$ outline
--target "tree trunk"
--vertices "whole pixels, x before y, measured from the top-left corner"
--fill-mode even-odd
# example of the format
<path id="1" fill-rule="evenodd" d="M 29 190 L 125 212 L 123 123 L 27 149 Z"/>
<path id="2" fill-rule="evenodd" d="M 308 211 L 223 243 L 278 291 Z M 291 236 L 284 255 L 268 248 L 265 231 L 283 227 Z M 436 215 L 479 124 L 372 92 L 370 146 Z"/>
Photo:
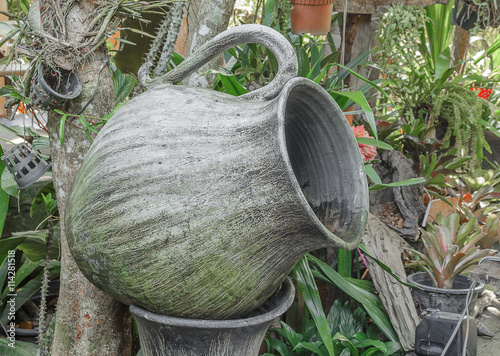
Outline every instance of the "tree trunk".
<path id="1" fill-rule="evenodd" d="M 81 274 L 70 253 L 64 232 L 64 207 L 71 185 L 88 149 L 90 144 L 77 118 L 68 118 L 65 123 L 64 140 L 61 146 L 58 134 L 60 115 L 50 111 L 48 121 L 48 128 L 50 137 L 54 183 L 58 200 L 59 211 L 62 219 L 61 248 L 61 287 L 57 310 L 56 328 L 51 350 L 52 355 L 98 356 L 105 355 L 115 355 L 124 356 L 131 355 L 132 320 L 127 307 L 104 294 L 94 286 Z M 98 90 L 90 104 L 83 114 L 87 116 L 100 117 L 110 112 L 114 105 L 113 85 L 107 67 L 99 74 L 105 54 L 101 53 L 77 70 L 83 84 L 82 94 L 64 108 L 67 113 L 78 113 L 92 97 L 97 86 Z M 226 0 L 219 2 L 212 0 L 202 0 L 195 21 L 196 29 L 193 35 L 191 52 L 206 41 L 227 28 L 235 0 Z M 82 30 L 87 22 L 92 20 L 91 12 L 94 6 L 91 0 L 82 0 L 72 8 L 66 19 L 67 41 L 78 43 L 83 35 Z M 62 57 L 60 65 L 67 64 Z M 197 73 L 204 73 L 205 67 Z M 201 81 L 208 83 L 206 79 Z"/>
<path id="2" fill-rule="evenodd" d="M 61 220 L 61 287 L 58 301 L 55 333 L 51 348 L 51 355 L 95 356 L 108 355 L 131 355 L 132 319 L 127 307 L 104 294 L 89 282 L 78 269 L 69 251 L 64 230 L 64 219 L 65 203 L 71 185 L 88 149 L 90 144 L 77 118 L 68 118 L 65 123 L 64 140 L 61 146 L 58 134 L 60 115 L 52 111 L 48 115 L 48 128 L 50 137 L 53 177 Z M 107 55 L 100 53 L 76 70 L 83 83 L 82 95 L 64 107 L 65 111 L 72 114 L 78 113 L 91 98 L 97 86 L 98 90 L 94 98 L 83 114 L 87 116 L 101 117 L 111 111 L 114 106 L 114 93 L 112 80 L 107 67 L 101 68 Z M 92 17 L 88 15 L 93 6 L 83 1 L 73 7 L 66 19 L 67 38 L 78 41 L 85 22 Z"/>
<path id="3" fill-rule="evenodd" d="M 230 17 L 234 7 L 235 0 L 201 0 L 198 7 L 198 11 L 192 20 L 195 24 L 195 30 L 193 33 L 191 42 L 190 53 L 194 52 L 201 46 L 221 32 L 227 29 Z M 200 87 L 207 87 L 213 84 L 214 76 L 207 77 L 203 75 L 210 69 L 218 67 L 222 63 L 219 56 L 194 73 L 189 78 L 188 85 Z M 198 1 L 194 2 L 197 6 Z"/>
<path id="4" fill-rule="evenodd" d="M 58 129 L 60 115 L 50 112 L 48 124 L 51 144 L 52 166 L 54 182 L 61 218 L 61 286 L 57 310 L 56 328 L 52 348 L 52 355 L 131 355 L 131 318 L 127 307 L 109 297 L 95 287 L 85 278 L 76 265 L 69 251 L 64 230 L 64 211 L 67 195 L 77 172 L 90 145 L 83 129 L 80 128 L 78 118 L 68 119 L 65 125 L 65 132 L 63 144 L 59 142 Z M 99 83 L 99 90 L 91 105 L 84 114 L 98 117 L 110 112 L 114 100 L 111 80 L 108 70 L 103 70 Z M 102 63 L 100 59 L 95 59 L 83 68 L 79 73 L 84 85 L 82 94 L 67 112 L 77 112 L 90 98 L 97 83 L 97 74 Z"/>

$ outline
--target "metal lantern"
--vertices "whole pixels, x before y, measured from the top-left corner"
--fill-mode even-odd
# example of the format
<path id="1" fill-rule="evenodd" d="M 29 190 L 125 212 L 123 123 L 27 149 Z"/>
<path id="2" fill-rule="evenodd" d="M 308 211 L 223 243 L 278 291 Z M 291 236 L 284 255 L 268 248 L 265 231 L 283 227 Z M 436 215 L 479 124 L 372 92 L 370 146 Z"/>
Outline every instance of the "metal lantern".
<path id="1" fill-rule="evenodd" d="M 51 165 L 43 159 L 25 143 L 21 143 L 13 148 L 1 158 L 5 165 L 13 176 L 18 185 L 19 190 L 25 189 L 34 183 L 49 169 Z"/>

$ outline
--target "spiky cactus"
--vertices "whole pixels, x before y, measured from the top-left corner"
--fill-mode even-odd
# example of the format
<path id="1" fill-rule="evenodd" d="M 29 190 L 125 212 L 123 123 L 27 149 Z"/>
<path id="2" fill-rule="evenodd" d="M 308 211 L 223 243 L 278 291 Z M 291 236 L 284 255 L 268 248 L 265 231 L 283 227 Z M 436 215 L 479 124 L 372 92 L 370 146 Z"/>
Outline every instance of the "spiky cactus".
<path id="1" fill-rule="evenodd" d="M 144 63 L 139 70 L 138 76 L 141 83 L 144 83 L 151 79 L 151 74 L 154 77 L 158 77 L 166 72 L 166 68 L 172 56 L 177 39 L 182 19 L 184 3 L 182 0 L 172 5 L 161 21 L 157 29 L 154 41 L 152 42 L 146 55 Z"/>

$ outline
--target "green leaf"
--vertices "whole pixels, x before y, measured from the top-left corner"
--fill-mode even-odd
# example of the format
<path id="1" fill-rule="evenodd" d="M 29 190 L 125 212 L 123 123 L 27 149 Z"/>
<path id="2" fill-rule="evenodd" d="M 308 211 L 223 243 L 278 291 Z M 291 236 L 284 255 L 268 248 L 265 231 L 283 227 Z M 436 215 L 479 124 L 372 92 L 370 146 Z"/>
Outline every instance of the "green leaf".
<path id="1" fill-rule="evenodd" d="M 0 40 L 0 46 L 2 46 L 9 41 L 15 37 L 20 31 L 20 30 L 16 28 L 17 29 L 12 29 L 9 33 Z"/>
<path id="2" fill-rule="evenodd" d="M 341 65 L 338 65 L 341 67 L 345 69 L 351 74 L 362 80 L 373 87 L 375 89 L 381 93 L 393 106 L 395 106 L 394 102 L 391 97 L 387 94 L 387 92 L 373 82 L 362 76 L 356 72 L 347 67 L 345 67 Z"/>
<path id="3" fill-rule="evenodd" d="M 389 150 L 393 150 L 393 147 L 390 145 L 382 141 L 376 140 L 372 138 L 364 137 L 357 137 L 356 139 L 358 143 L 363 144 L 374 146 L 381 149 Z"/>
<path id="4" fill-rule="evenodd" d="M 350 340 L 343 335 L 339 333 L 338 333 L 334 335 L 333 340 L 337 340 L 342 341 L 346 344 L 347 344 L 350 350 L 352 355 L 357 356 L 358 356 L 359 352 L 357 349 Z"/>
<path id="5" fill-rule="evenodd" d="M 295 266 L 292 271 L 292 273 L 296 280 L 299 288 L 304 298 L 307 307 L 310 312 L 313 319 L 314 320 L 320 336 L 327 349 L 330 356 L 335 356 L 329 327 L 326 317 L 323 311 L 319 293 L 308 263 L 306 257 L 303 257 Z"/>
<path id="6" fill-rule="evenodd" d="M 299 68 L 298 76 L 301 77 L 306 77 L 310 69 L 309 57 L 306 51 L 303 47 L 298 47 L 298 51 L 297 56 Z"/>
<path id="7" fill-rule="evenodd" d="M 12 126 L 6 126 L 5 124 L 1 123 L 0 124 L 0 131 L 5 132 L 9 134 L 13 134 L 18 136 L 20 137 L 24 137 L 25 133 L 25 129 L 21 126 L 16 125 Z"/>
<path id="8" fill-rule="evenodd" d="M 48 137 L 42 136 L 38 136 L 40 137 L 35 137 L 32 142 L 32 148 L 34 151 L 38 151 L 42 149 L 49 149 L 50 147 L 50 141 Z"/>
<path id="9" fill-rule="evenodd" d="M 276 2 L 275 0 L 268 0 L 264 2 L 264 12 L 262 21 L 262 25 L 270 27 L 272 26 L 274 19 L 274 18 L 273 14 L 275 10 Z"/>
<path id="10" fill-rule="evenodd" d="M 338 263 L 337 267 L 339 274 L 343 277 L 351 277 L 351 276 L 352 255 L 351 251 L 347 251 L 343 249 L 339 248 L 338 251 Z"/>
<path id="11" fill-rule="evenodd" d="M 375 170 L 371 164 L 365 164 L 364 167 L 367 175 L 376 185 L 378 184 L 382 184 L 382 181 L 378 174 Z"/>
<path id="12" fill-rule="evenodd" d="M 27 4 L 24 3 L 24 1 L 20 1 L 19 4 L 21 7 L 24 13 L 27 15 L 29 14 L 29 3 Z"/>
<path id="13" fill-rule="evenodd" d="M 395 353 L 401 349 L 401 344 L 397 342 L 392 342 L 388 341 L 390 342 L 385 342 L 386 350 L 386 355 L 391 355 Z"/>
<path id="14" fill-rule="evenodd" d="M 0 234 L 2 233 L 9 205 L 9 196 L 8 194 L 5 190 L 0 187 Z M 2 175 L 5 169 L 6 168 L 4 163 L 0 159 L 0 176 Z M 4 156 L 3 150 L 0 145 L 0 157 Z"/>
<path id="15" fill-rule="evenodd" d="M 344 66 L 340 65 L 339 66 L 344 69 L 340 70 L 337 74 L 338 80 L 338 82 L 340 82 L 346 78 L 349 73 L 353 74 L 355 73 L 358 75 L 354 70 L 367 59 L 371 52 L 369 51 L 368 51 L 363 53 L 354 59 Z M 364 78 L 359 78 L 366 81 L 368 79 Z"/>
<path id="16" fill-rule="evenodd" d="M 138 30 L 140 29 L 132 28 L 128 28 L 128 30 L 137 34 L 154 39 L 156 38 L 155 36 L 151 35 L 151 34 L 144 31 Z M 123 41 L 123 40 L 119 38 L 115 38 L 115 40 L 119 41 Z M 136 45 L 132 42 L 128 42 L 130 43 L 134 45 Z"/>
<path id="17" fill-rule="evenodd" d="M 29 9 L 28 16 L 27 20 L 30 28 L 36 33 L 42 33 L 44 32 L 41 20 L 40 7 L 39 0 L 34 0 Z"/>
<path id="18" fill-rule="evenodd" d="M 124 74 L 117 69 L 116 70 L 112 70 L 113 76 L 112 75 L 115 97 L 115 104 L 123 102 L 130 94 L 134 88 L 137 82 L 136 78 L 129 74 Z"/>
<path id="19" fill-rule="evenodd" d="M 3 265 L 8 256 L 8 252 L 16 249 L 18 245 L 24 241 L 25 237 L 18 237 L 16 238 L 8 238 L 0 239 L 0 265 Z"/>
<path id="20" fill-rule="evenodd" d="M 14 287 L 18 287 L 24 280 L 27 277 L 38 267 L 42 264 L 43 261 L 31 262 L 33 261 L 27 260 L 26 260 L 16 272 L 15 276 L 15 280 Z M 4 301 L 7 295 L 12 293 L 8 287 L 5 287 L 0 299 Z"/>
<path id="21" fill-rule="evenodd" d="M 451 207 L 453 207 L 453 204 L 442 195 L 438 193 L 431 190 L 427 190 L 427 193 L 432 196 L 442 201 Z"/>
<path id="22" fill-rule="evenodd" d="M 17 248 L 23 251 L 26 256 L 32 261 L 36 261 L 45 259 L 46 249 L 46 239 L 48 234 L 48 230 L 39 230 L 35 231 L 16 232 L 12 233 L 13 237 L 2 240 L 8 240 L 12 239 L 23 238 L 22 242 L 18 244 Z M 60 253 L 59 249 L 60 233 L 60 225 L 56 225 L 56 228 L 54 230 L 54 240 L 51 251 L 50 258 L 58 258 Z"/>
<path id="23" fill-rule="evenodd" d="M 311 71 L 309 79 L 310 78 L 315 78 L 320 74 L 321 68 L 321 58 L 318 47 L 316 43 L 312 42 L 311 45 L 311 60 L 310 58 L 311 66 Z"/>
<path id="24" fill-rule="evenodd" d="M 436 81 L 443 76 L 450 67 L 451 63 L 451 52 L 449 47 L 447 47 L 437 57 L 435 72 L 434 79 Z"/>
<path id="25" fill-rule="evenodd" d="M 362 92 L 358 91 L 349 92 L 349 91 L 335 92 L 335 94 L 346 97 L 350 99 L 360 106 L 365 114 L 368 122 L 376 139 L 378 138 L 376 124 L 373 112 L 365 97 Z"/>
<path id="26" fill-rule="evenodd" d="M 84 115 L 80 115 L 78 118 L 84 129 L 94 133 L 97 134 L 98 132 L 98 130 L 85 119 Z"/>
<path id="27" fill-rule="evenodd" d="M 348 282 L 333 269 L 321 260 L 309 254 L 306 257 L 313 262 L 325 276 L 329 279 L 331 283 L 335 285 L 345 293 L 358 302 L 362 304 L 364 308 L 374 322 L 379 328 L 391 341 L 398 342 L 398 337 L 392 326 L 391 322 L 385 312 L 378 296 L 353 285 Z"/>
<path id="28" fill-rule="evenodd" d="M 375 191 L 384 189 L 390 187 L 394 187 L 407 186 L 424 183 L 426 182 L 425 179 L 420 177 L 421 178 L 412 178 L 396 182 L 390 183 L 378 183 L 370 187 L 369 188 L 370 191 Z"/>
<path id="29" fill-rule="evenodd" d="M 279 340 L 275 339 L 270 339 L 269 341 L 270 347 L 274 348 L 275 350 L 279 352 L 281 356 L 292 356 L 292 354 L 288 349 L 284 343 Z"/>
<path id="30" fill-rule="evenodd" d="M 391 268 L 386 265 L 382 262 L 373 256 L 371 254 L 368 250 L 368 248 L 363 244 L 359 244 L 358 247 L 363 253 L 371 259 L 385 271 L 390 275 L 397 281 L 403 285 L 410 288 L 418 289 L 420 288 L 416 286 L 402 281 L 397 275 L 392 272 Z"/>
<path id="31" fill-rule="evenodd" d="M 43 196 L 49 194 L 51 194 L 51 196 L 55 196 L 55 191 L 54 186 L 52 181 L 40 188 L 35 196 L 31 205 L 30 212 L 31 217 L 39 207 L 45 208 L 45 204 Z"/>
<path id="32" fill-rule="evenodd" d="M 0 354 L 3 356 L 37 356 L 38 346 L 35 344 L 16 340 L 13 346 L 11 346 L 11 342 L 5 338 L 0 338 Z"/>
<path id="33" fill-rule="evenodd" d="M 299 334 L 294 331 L 290 326 L 283 322 L 281 322 L 282 327 L 282 331 L 283 330 L 287 340 L 288 340 L 294 349 L 302 340 L 302 335 Z"/>
<path id="34" fill-rule="evenodd" d="M 313 343 L 307 342 L 301 342 L 297 344 L 297 345 L 294 349 L 294 351 L 301 351 L 301 349 L 306 349 L 306 350 L 314 352 L 317 355 L 321 355 L 321 351 L 319 347 L 321 344 L 320 342 Z"/>
<path id="35" fill-rule="evenodd" d="M 12 297 L 14 299 L 15 311 L 16 311 L 32 296 L 40 289 L 43 276 L 43 271 L 38 274 L 38 275 L 27 282 L 23 287 L 16 291 L 16 296 Z M 10 308 L 6 306 L 4 309 L 0 318 L 0 322 L 5 325 L 6 325 Z M 10 299 L 11 297 L 7 297 Z"/>
<path id="36" fill-rule="evenodd" d="M 16 311 L 28 300 L 40 289 L 43 277 L 43 271 L 41 271 L 36 277 L 31 279 L 24 285 L 16 291 L 15 302 L 15 309 Z M 50 261 L 50 266 L 49 270 L 50 272 L 51 278 L 58 276 L 60 271 L 60 261 Z M 5 308 L 0 318 L 0 322 L 5 325 L 7 321 L 10 308 Z"/>
<path id="37" fill-rule="evenodd" d="M 58 136 L 60 141 L 61 147 L 63 144 L 65 131 L 64 131 L 66 116 L 67 118 L 67 114 L 64 114 L 61 118 L 59 122 L 58 131 Z"/>
<path id="38" fill-rule="evenodd" d="M 385 354 L 387 350 L 386 351 L 386 346 L 383 342 L 379 340 L 375 340 L 369 339 L 368 338 L 355 343 L 356 347 L 360 348 L 364 348 L 372 346 L 383 352 Z"/>
<path id="39" fill-rule="evenodd" d="M 12 175 L 6 168 L 2 173 L 1 180 L 1 188 L 11 196 L 15 197 L 17 200 L 19 191 L 17 188 L 17 184 Z"/>
<path id="40" fill-rule="evenodd" d="M 0 286 L 3 286 L 5 281 L 8 274 L 8 263 L 5 261 L 0 267 Z M 0 310 L 3 303 L 0 297 Z"/>
<path id="41" fill-rule="evenodd" d="M 219 75 L 219 79 L 220 79 L 227 93 L 236 96 L 242 95 L 249 92 L 249 91 L 242 86 L 234 76 L 231 76 Z"/>

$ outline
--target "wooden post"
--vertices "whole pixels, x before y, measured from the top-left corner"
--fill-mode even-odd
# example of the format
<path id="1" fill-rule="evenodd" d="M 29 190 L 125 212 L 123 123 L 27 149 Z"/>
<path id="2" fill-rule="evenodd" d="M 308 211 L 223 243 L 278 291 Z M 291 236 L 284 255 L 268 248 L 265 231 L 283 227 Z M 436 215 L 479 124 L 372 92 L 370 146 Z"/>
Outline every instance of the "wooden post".
<path id="1" fill-rule="evenodd" d="M 410 289 L 397 281 L 371 259 L 367 258 L 370 274 L 384 306 L 395 330 L 399 337 L 402 346 L 405 351 L 413 350 L 414 346 L 415 330 L 419 320 L 411 294 Z M 392 272 L 402 280 L 406 282 L 406 275 L 402 260 L 402 255 L 405 247 L 410 247 L 397 233 L 389 228 L 375 216 L 370 214 L 368 219 L 367 228 L 362 240 L 372 255 L 391 268 Z"/>

